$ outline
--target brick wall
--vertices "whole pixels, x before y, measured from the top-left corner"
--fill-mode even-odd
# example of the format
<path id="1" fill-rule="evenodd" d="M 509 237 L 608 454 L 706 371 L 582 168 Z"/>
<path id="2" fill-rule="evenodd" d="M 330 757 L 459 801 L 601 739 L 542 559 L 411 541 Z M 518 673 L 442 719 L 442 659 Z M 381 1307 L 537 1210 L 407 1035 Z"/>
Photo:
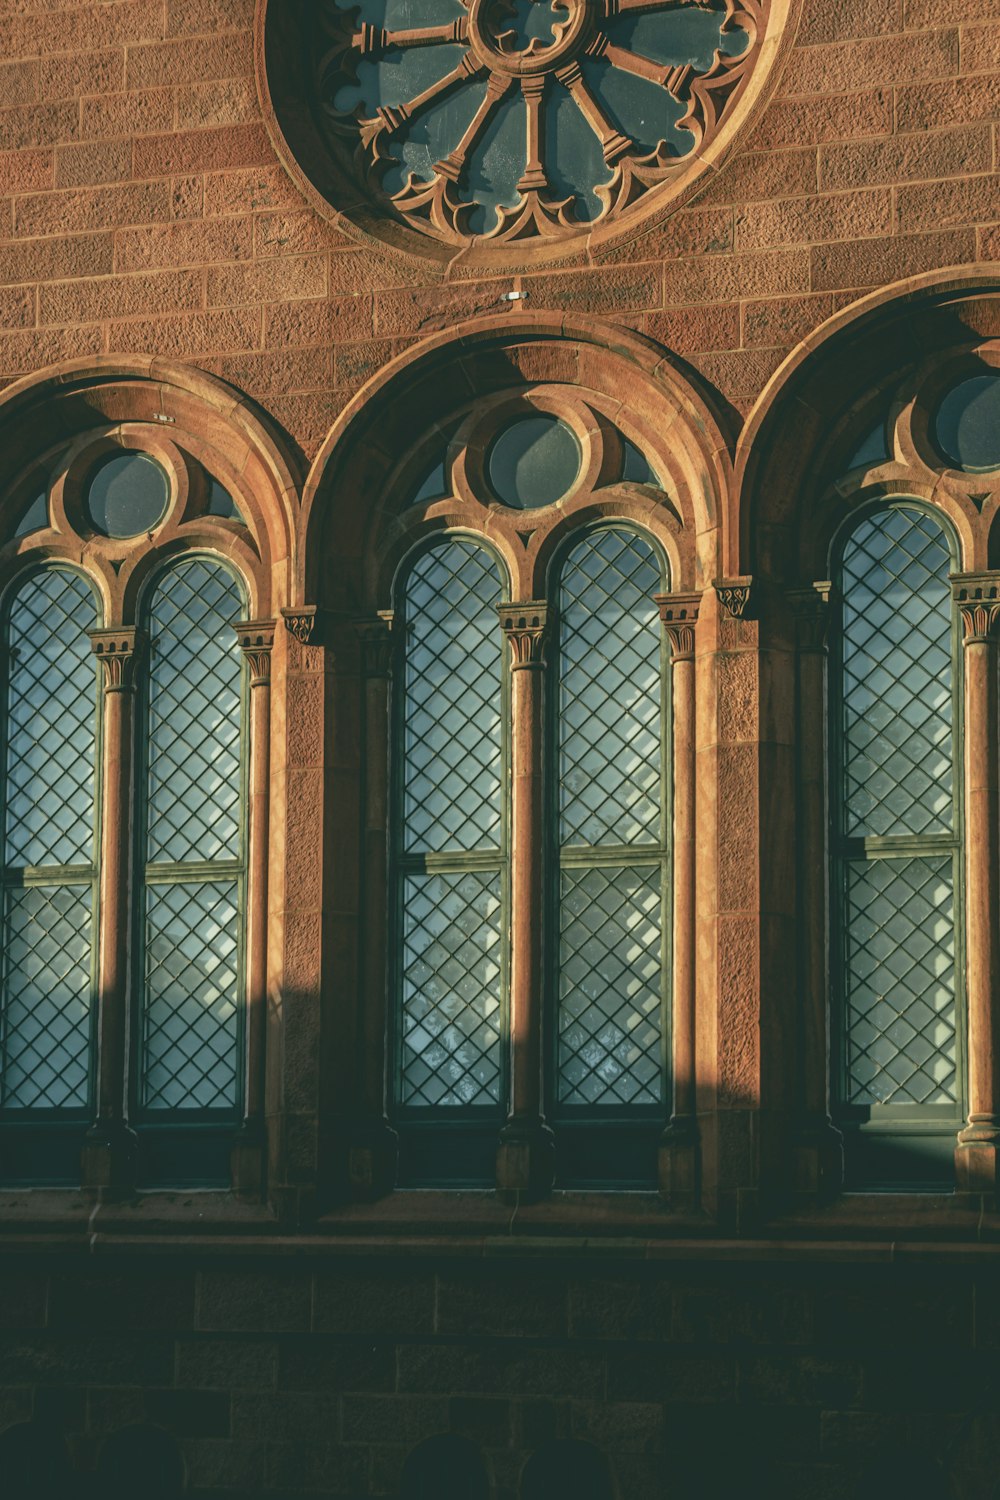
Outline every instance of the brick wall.
<path id="1" fill-rule="evenodd" d="M 197 362 L 239 385 L 268 408 L 308 454 L 314 453 L 343 404 L 391 357 L 422 335 L 503 306 L 497 299 L 510 278 L 442 283 L 415 262 L 359 245 L 313 213 L 278 163 L 261 118 L 253 79 L 252 0 L 117 0 L 82 6 L 63 0 L 21 0 L 0 11 L 0 339 L 0 376 L 8 380 L 46 363 L 96 352 L 162 353 Z M 684 357 L 742 413 L 748 409 L 783 356 L 834 310 L 869 290 L 914 273 L 1000 257 L 996 122 L 1000 106 L 1000 24 L 981 0 L 809 0 L 774 98 L 725 166 L 688 206 L 624 247 L 600 252 L 600 264 L 524 276 L 525 307 L 593 312 L 640 328 Z"/>
<path id="2" fill-rule="evenodd" d="M 560 1253 L 519 1255 L 494 1242 L 459 1255 L 361 1256 L 344 1248 L 261 1258 L 258 1252 L 135 1258 L 119 1250 L 94 1257 L 72 1254 L 48 1265 L 5 1259 L 1 1295 L 5 1332 L 0 1353 L 0 1426 L 34 1417 L 65 1436 L 78 1474 L 92 1469 L 108 1436 L 133 1423 L 154 1424 L 176 1438 L 196 1494 L 299 1497 L 395 1495 L 406 1453 L 432 1434 L 450 1431 L 471 1438 L 485 1458 L 495 1500 L 513 1500 L 526 1458 L 552 1438 L 582 1438 L 607 1455 L 626 1500 L 743 1494 L 847 1500 L 886 1457 L 908 1453 L 928 1476 L 937 1462 L 959 1497 L 992 1500 L 1000 1438 L 996 1416 L 1000 1304 L 994 1275 L 978 1270 L 956 1250 L 899 1255 L 884 1244 L 774 1267 L 737 1252 L 728 1264 L 661 1247 L 653 1263 Z"/>

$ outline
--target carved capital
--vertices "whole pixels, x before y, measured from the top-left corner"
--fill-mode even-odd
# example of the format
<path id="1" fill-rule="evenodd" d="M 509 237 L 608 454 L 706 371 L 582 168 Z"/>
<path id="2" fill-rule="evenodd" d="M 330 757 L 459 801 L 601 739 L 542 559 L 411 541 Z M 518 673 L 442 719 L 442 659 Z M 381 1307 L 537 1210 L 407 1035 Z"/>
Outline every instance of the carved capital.
<path id="1" fill-rule="evenodd" d="M 282 608 L 281 615 L 286 629 L 303 646 L 314 644 L 318 632 L 319 612 L 316 605 L 301 605 L 293 608 Z"/>
<path id="2" fill-rule="evenodd" d="M 731 578 L 721 578 L 713 580 L 713 586 L 723 610 L 733 619 L 742 619 L 747 617 L 752 591 L 752 578 L 748 575 Z"/>
<path id="3" fill-rule="evenodd" d="M 535 600 L 497 606 L 501 629 L 512 647 L 512 670 L 540 668 L 543 664 L 548 614 L 548 602 Z"/>
<path id="4" fill-rule="evenodd" d="M 979 573 L 955 574 L 951 576 L 952 592 L 962 625 L 964 644 L 970 644 L 995 639 L 995 630 L 1000 614 L 1000 571 Z"/>
<path id="5" fill-rule="evenodd" d="M 789 591 L 787 598 L 795 620 L 797 642 L 800 650 L 821 653 L 826 650 L 829 625 L 832 584 L 828 581 L 820 581 L 805 589 Z"/>
<path id="6" fill-rule="evenodd" d="M 371 617 L 353 620 L 352 624 L 360 643 L 362 672 L 366 678 L 375 679 L 389 678 L 391 671 L 393 638 L 392 634 L 394 614 L 392 610 L 384 610 Z"/>
<path id="7" fill-rule="evenodd" d="M 701 594 L 695 593 L 655 594 L 654 601 L 658 607 L 661 622 L 671 649 L 672 661 L 677 662 L 694 658 L 695 628 L 698 617 Z"/>
<path id="8" fill-rule="evenodd" d="M 101 663 L 104 673 L 104 685 L 107 692 L 134 692 L 136 672 L 148 644 L 147 634 L 134 627 L 123 627 L 116 630 L 100 630 L 88 632 L 93 652 Z"/>
<path id="9" fill-rule="evenodd" d="M 271 658 L 277 621 L 271 619 L 260 621 L 240 621 L 234 626 L 241 650 L 249 665 L 251 687 L 269 684 L 271 672 Z"/>

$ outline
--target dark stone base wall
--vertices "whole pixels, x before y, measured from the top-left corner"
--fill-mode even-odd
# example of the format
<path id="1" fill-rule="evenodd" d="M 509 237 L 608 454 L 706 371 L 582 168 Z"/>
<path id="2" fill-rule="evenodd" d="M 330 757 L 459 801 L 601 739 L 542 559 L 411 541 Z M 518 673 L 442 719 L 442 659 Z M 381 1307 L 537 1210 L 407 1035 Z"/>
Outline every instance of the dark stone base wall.
<path id="1" fill-rule="evenodd" d="M 171 1434 L 183 1456 L 188 1493 L 225 1500 L 247 1497 L 396 1496 L 407 1452 L 434 1433 L 453 1432 L 471 1439 L 484 1455 L 495 1500 L 517 1500 L 522 1467 L 551 1438 L 585 1439 L 607 1454 L 621 1500 L 695 1499 L 734 1494 L 833 1500 L 867 1494 L 886 1464 L 907 1493 L 994 1500 L 1000 1475 L 1000 1278 L 984 1248 L 910 1247 L 894 1260 L 884 1247 L 656 1246 L 642 1258 L 609 1244 L 575 1248 L 476 1243 L 443 1254 L 413 1245 L 328 1246 L 303 1240 L 285 1244 L 190 1245 L 165 1256 L 161 1243 L 7 1252 L 0 1277 L 0 1431 L 33 1419 L 67 1444 L 73 1473 L 66 1494 L 88 1494 L 109 1437 L 139 1423 Z M 147 1475 L 134 1474 L 134 1495 L 157 1494 Z"/>

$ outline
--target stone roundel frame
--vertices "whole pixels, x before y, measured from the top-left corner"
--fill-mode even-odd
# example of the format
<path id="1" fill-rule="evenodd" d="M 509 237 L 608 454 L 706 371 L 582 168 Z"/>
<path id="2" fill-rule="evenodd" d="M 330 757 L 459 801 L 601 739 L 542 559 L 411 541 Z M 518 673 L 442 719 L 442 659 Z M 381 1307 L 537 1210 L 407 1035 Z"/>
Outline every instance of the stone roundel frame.
<path id="1" fill-rule="evenodd" d="M 293 460 L 276 432 L 238 393 L 214 377 L 175 362 L 99 357 L 66 363 L 19 380 L 0 394 L 0 432 L 10 476 L 0 495 L 0 590 L 32 565 L 56 559 L 82 569 L 100 589 L 105 629 L 133 623 L 145 582 L 173 555 L 206 551 L 227 559 L 244 578 L 251 618 L 271 616 L 285 601 L 295 547 L 297 478 Z M 164 467 L 171 487 L 167 511 L 152 531 L 116 540 L 95 532 L 84 511 L 84 486 L 96 463 L 115 449 L 145 452 Z M 13 535 L 28 502 L 43 490 L 49 497 L 50 525 L 20 537 Z M 244 521 L 206 514 L 208 476 L 228 489 Z"/>
<path id="2" fill-rule="evenodd" d="M 570 528 L 613 517 L 652 529 L 668 554 L 673 589 L 702 590 L 716 573 L 732 465 L 722 417 L 672 358 L 646 337 L 591 320 L 558 319 L 558 328 L 526 315 L 482 320 L 425 340 L 388 364 L 342 413 L 313 464 L 303 498 L 302 550 L 295 584 L 296 604 L 356 617 L 386 607 L 401 559 L 430 531 L 474 531 L 492 541 L 508 568 L 513 599 L 537 597 L 554 552 Z M 478 454 L 463 462 L 464 440 L 477 435 L 480 450 L 505 413 L 530 407 L 559 414 L 586 442 L 589 461 L 574 490 L 560 501 L 538 510 L 514 510 L 494 500 L 476 481 Z M 649 458 L 666 488 L 609 480 L 609 467 L 616 462 L 619 429 Z M 408 504 L 425 472 L 430 448 L 450 443 L 452 494 L 420 504 Z M 443 412 L 441 391 L 456 393 Z"/>
<path id="3" fill-rule="evenodd" d="M 848 511 L 876 499 L 916 498 L 947 514 L 960 541 L 962 571 L 978 571 L 1000 562 L 1000 470 L 969 472 L 954 468 L 935 446 L 929 429 L 936 403 L 948 388 L 968 374 L 1000 367 L 1000 279 L 993 273 L 948 269 L 911 278 L 851 304 L 826 322 L 778 368 L 746 422 L 735 455 L 734 524 L 727 532 L 729 571 L 797 586 L 826 576 L 832 539 Z M 851 467 L 850 460 L 860 440 L 883 421 L 890 457 Z"/>
<path id="4" fill-rule="evenodd" d="M 727 59 L 720 52 L 707 72 L 696 76 L 691 67 L 662 68 L 664 88 L 687 107 L 683 122 L 696 142 L 688 154 L 673 159 L 658 151 L 640 158 L 588 93 L 575 58 L 561 59 L 561 51 L 579 31 L 582 46 L 596 23 L 598 31 L 590 47 L 600 52 L 600 18 L 616 14 L 619 0 L 566 0 L 568 20 L 552 48 L 490 74 L 487 102 L 515 80 L 525 92 L 528 121 L 528 159 L 517 209 L 501 212 L 497 229 L 482 237 L 463 233 L 456 187 L 468 148 L 487 118 L 473 125 L 428 185 L 413 182 L 390 199 L 371 184 L 372 170 L 393 130 L 408 117 L 404 111 L 384 109 L 362 127 L 361 138 L 376 160 L 359 169 L 350 131 L 331 148 L 329 130 L 322 130 L 304 73 L 315 53 L 303 32 L 316 0 L 255 0 L 255 70 L 262 115 L 278 158 L 315 210 L 356 241 L 378 244 L 467 274 L 537 266 L 626 243 L 688 200 L 740 141 L 769 98 L 787 49 L 792 45 L 803 0 L 725 0 L 725 25 L 745 29 L 751 39 L 745 52 Z M 541 80 L 548 52 L 558 53 L 550 62 L 560 73 L 599 138 L 612 181 L 598 193 L 605 206 L 595 222 L 576 222 L 547 189 L 540 129 L 528 79 Z M 356 45 L 364 56 L 374 54 L 389 35 L 366 23 L 355 33 L 349 19 L 343 37 L 330 39 L 328 57 Z M 488 36 L 468 51 L 468 69 L 488 70 L 490 48 Z M 467 41 L 483 0 L 464 0 L 469 12 L 452 39 Z"/>

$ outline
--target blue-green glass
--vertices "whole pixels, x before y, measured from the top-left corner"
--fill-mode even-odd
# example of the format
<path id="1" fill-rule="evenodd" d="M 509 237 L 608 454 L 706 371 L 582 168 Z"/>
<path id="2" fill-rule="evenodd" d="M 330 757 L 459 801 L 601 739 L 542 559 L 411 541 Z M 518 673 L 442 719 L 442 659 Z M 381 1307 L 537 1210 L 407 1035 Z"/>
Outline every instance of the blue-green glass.
<path id="1" fill-rule="evenodd" d="M 521 200 L 517 185 L 524 173 L 527 160 L 526 107 L 520 90 L 511 90 L 495 110 L 472 155 L 467 178 L 468 194 L 476 203 L 462 223 L 466 232 L 479 235 L 489 233 L 497 224 L 499 207 L 513 208 Z"/>
<path id="2" fill-rule="evenodd" d="M 586 535 L 570 552 L 562 569 L 559 594 L 558 723 L 558 834 L 561 851 L 556 1062 L 558 1103 L 565 1106 L 603 1108 L 658 1105 L 663 1091 L 662 1036 L 664 897 L 667 879 L 663 760 L 663 676 L 660 620 L 652 596 L 664 588 L 662 568 L 650 544 L 631 532 L 609 527 Z"/>
<path id="3" fill-rule="evenodd" d="M 145 453 L 128 452 L 115 455 L 102 463 L 91 477 L 86 496 L 86 506 L 92 523 L 98 532 L 113 538 L 130 538 L 152 530 L 165 514 L 169 502 L 170 488 L 168 476 L 160 464 Z"/>
<path id="4" fill-rule="evenodd" d="M 564 422 L 551 414 L 539 413 L 517 419 L 501 432 L 491 446 L 487 459 L 487 471 L 492 488 L 502 502 L 514 508 L 526 509 L 543 507 L 558 501 L 572 489 L 578 477 L 581 464 L 581 452 L 576 436 Z"/>
<path id="5" fill-rule="evenodd" d="M 953 1104 L 959 1099 L 957 1072 L 953 858 L 951 853 L 935 858 L 890 858 L 850 861 L 846 867 L 846 919 L 848 988 L 846 1012 L 846 1099 L 850 1104 L 903 1103 L 924 1105 Z"/>
<path id="6" fill-rule="evenodd" d="M 15 538 L 30 534 L 35 531 L 49 527 L 48 500 L 47 494 L 43 491 L 35 497 L 25 511 L 15 531 Z"/>
<path id="7" fill-rule="evenodd" d="M 857 467 L 874 465 L 888 460 L 890 456 L 886 439 L 884 423 L 880 422 L 868 435 L 856 449 L 847 464 L 848 470 Z"/>
<path id="8" fill-rule="evenodd" d="M 99 625 L 98 603 L 92 587 L 80 574 L 51 566 L 26 578 L 13 597 L 7 625 L 8 673 L 6 729 L 2 973 L 0 1005 L 0 1106 L 7 1110 L 82 1110 L 90 1102 L 92 1063 L 96 733 L 99 702 L 97 667 L 87 633 Z M 24 867 L 51 874 L 43 883 L 23 885 Z"/>
<path id="9" fill-rule="evenodd" d="M 961 1097 L 957 1072 L 954 877 L 957 842 L 955 819 L 953 700 L 953 640 L 949 575 L 953 565 L 949 542 L 939 523 L 917 507 L 902 504 L 861 517 L 845 543 L 837 583 L 842 599 L 841 662 L 833 720 L 839 723 L 841 849 L 838 880 L 843 926 L 842 1101 L 854 1105 L 954 1105 Z M 916 841 L 930 836 L 939 842 L 930 854 Z"/>
<path id="10" fill-rule="evenodd" d="M 934 417 L 933 430 L 936 444 L 945 457 L 959 468 L 971 471 L 985 471 L 1000 467 L 1000 375 L 993 373 L 965 379 L 944 396 Z"/>
<path id="11" fill-rule="evenodd" d="M 217 479 L 209 477 L 209 495 L 207 509 L 207 514 L 242 521 L 243 518 L 231 495 Z"/>
<path id="12" fill-rule="evenodd" d="M 496 566 L 488 553 L 472 543 L 454 541 L 421 555 L 408 575 L 405 600 L 406 656 L 404 674 L 404 850 L 409 853 L 454 850 L 498 850 L 501 842 L 501 719 L 502 641 L 496 611 L 501 595 Z"/>
<path id="13" fill-rule="evenodd" d="M 662 872 L 659 864 L 632 868 L 613 866 L 564 868 L 561 875 L 558 1088 L 560 1102 L 569 1105 L 609 1106 L 658 1104 L 662 1096 L 661 1031 L 662 954 Z"/>
<path id="14" fill-rule="evenodd" d="M 238 1106 L 240 1025 L 239 966 L 243 845 L 243 664 L 233 624 L 245 615 L 244 591 L 227 567 L 197 556 L 177 562 L 161 576 L 150 601 L 147 620 L 151 638 L 146 755 L 146 840 L 145 931 L 138 1092 L 140 1109 L 150 1112 L 232 1111 Z"/>
<path id="15" fill-rule="evenodd" d="M 570 554 L 563 571 L 560 594 L 559 769 L 560 843 L 586 845 L 659 843 L 662 835 L 661 650 L 658 611 L 652 597 L 661 587 L 661 570 L 649 545 L 629 532 L 608 529 L 592 534 Z"/>
<path id="16" fill-rule="evenodd" d="M 180 563 L 164 574 L 152 599 L 149 616 L 151 643 L 149 706 L 147 860 L 172 861 L 235 859 L 240 856 L 241 804 L 240 786 L 242 661 L 233 626 L 245 613 L 241 591 L 230 570 L 201 558 Z"/>
<path id="17" fill-rule="evenodd" d="M 478 871 L 411 875 L 404 877 L 402 899 L 403 917 L 400 1103 L 409 1106 L 455 1107 L 497 1104 L 500 1097 L 502 974 L 501 945 L 501 878 L 499 872 Z"/>
<path id="18" fill-rule="evenodd" d="M 663 488 L 647 457 L 629 439 L 623 438 L 623 461 L 622 480 Z"/>
<path id="19" fill-rule="evenodd" d="M 148 884 L 146 896 L 147 929 L 141 1103 L 146 1110 L 231 1109 L 238 1105 L 238 979 L 239 888 L 236 880 Z"/>
<path id="20" fill-rule="evenodd" d="M 2 1072 L 0 1076 L 0 1106 L 9 1110 L 86 1108 L 90 1097 L 92 1012 L 93 889 L 90 881 L 80 885 L 9 887 L 4 894 L 2 1047 Z"/>
<path id="21" fill-rule="evenodd" d="M 612 181 L 612 170 L 605 164 L 600 141 L 571 95 L 554 80 L 547 80 L 543 97 L 543 125 L 545 133 L 545 162 L 551 197 L 556 201 L 571 199 L 574 219 L 591 222 L 603 211 L 604 205 L 593 189 Z"/>
<path id="22" fill-rule="evenodd" d="M 842 669 L 842 744 L 844 831 L 848 836 L 944 833 L 954 828 L 953 765 L 953 700 L 949 545 L 939 525 L 924 512 L 903 506 L 861 519 L 844 548 L 841 576 L 843 602 Z"/>
<path id="23" fill-rule="evenodd" d="M 502 593 L 496 564 L 488 552 L 472 542 L 447 541 L 418 557 L 406 576 L 402 614 L 405 624 L 405 656 L 402 672 L 402 826 L 397 833 L 398 860 L 397 897 L 401 928 L 396 1017 L 397 1059 L 395 1093 L 398 1104 L 411 1109 L 497 1108 L 501 1097 L 505 916 L 505 837 L 502 782 L 503 641 L 496 609 Z"/>
<path id="24" fill-rule="evenodd" d="M 693 137 L 690 130 L 678 128 L 678 122 L 687 111 L 687 106 L 674 100 L 667 90 L 656 83 L 611 65 L 606 61 L 596 61 L 584 58 L 582 65 L 585 82 L 609 119 L 633 141 L 639 154 L 651 153 L 661 142 L 665 143 L 671 156 L 684 156 L 692 149 Z"/>
<path id="25" fill-rule="evenodd" d="M 8 680 L 4 862 L 6 866 L 91 865 L 94 854 L 95 757 L 97 669 L 87 632 L 98 627 L 97 603 L 91 586 L 80 574 L 51 567 L 30 577 L 18 590 L 11 605 L 8 628 L 10 660 Z"/>

